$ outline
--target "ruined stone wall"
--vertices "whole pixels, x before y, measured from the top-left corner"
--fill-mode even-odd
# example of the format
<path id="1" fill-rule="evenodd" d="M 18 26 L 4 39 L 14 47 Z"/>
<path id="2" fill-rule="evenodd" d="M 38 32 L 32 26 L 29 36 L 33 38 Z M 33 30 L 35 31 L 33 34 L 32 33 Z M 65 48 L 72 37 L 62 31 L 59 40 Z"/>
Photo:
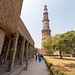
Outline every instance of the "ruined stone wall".
<path id="1" fill-rule="evenodd" d="M 21 19 L 20 19 L 18 24 L 18 28 L 22 31 L 20 32 L 23 32 L 25 36 L 32 44 L 33 46 L 34 44 L 34 42 L 31 36 L 26 27 Z"/>
<path id="2" fill-rule="evenodd" d="M 4 30 L 5 30 L 6 33 L 15 33 L 16 29 L 17 29 L 18 23 L 20 16 L 21 9 L 23 0 L 0 0 L 0 27 Z"/>
<path id="3" fill-rule="evenodd" d="M 0 31 L 0 55 L 1 53 L 1 52 L 4 42 L 5 33 L 1 28 Z"/>

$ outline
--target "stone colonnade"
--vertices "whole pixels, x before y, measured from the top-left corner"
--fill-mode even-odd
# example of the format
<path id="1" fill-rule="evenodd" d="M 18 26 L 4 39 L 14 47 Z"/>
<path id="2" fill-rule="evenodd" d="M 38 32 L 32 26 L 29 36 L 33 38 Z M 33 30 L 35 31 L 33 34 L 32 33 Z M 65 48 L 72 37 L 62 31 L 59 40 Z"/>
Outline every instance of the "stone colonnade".
<path id="1" fill-rule="evenodd" d="M 23 59 L 27 60 L 27 61 L 32 58 L 33 58 L 34 52 L 34 45 L 33 45 L 29 42 L 30 41 L 25 38 L 26 37 L 21 36 L 19 32 L 18 31 L 14 34 L 9 36 L 12 36 L 10 37 L 8 36 L 7 38 L 4 37 L 8 35 L 6 34 L 5 34 L 3 30 L 0 29 L 0 53 L 2 53 L 2 47 L 6 47 L 5 46 L 7 47 L 5 51 L 5 55 L 6 53 L 5 57 L 5 61 L 7 61 L 7 59 L 9 59 L 8 62 L 8 66 L 7 71 L 11 71 L 13 69 L 15 60 L 16 58 L 17 53 L 18 53 L 19 59 L 19 65 L 22 65 L 23 63 Z M 20 48 L 19 45 L 18 44 L 20 41 Z M 24 53 L 26 55 L 24 58 Z M 19 50 L 18 49 L 18 48 L 19 46 Z M 7 40 L 4 40 L 5 39 Z M 7 42 L 7 43 L 6 44 L 6 42 Z M 3 44 L 4 44 L 4 45 L 3 46 Z"/>

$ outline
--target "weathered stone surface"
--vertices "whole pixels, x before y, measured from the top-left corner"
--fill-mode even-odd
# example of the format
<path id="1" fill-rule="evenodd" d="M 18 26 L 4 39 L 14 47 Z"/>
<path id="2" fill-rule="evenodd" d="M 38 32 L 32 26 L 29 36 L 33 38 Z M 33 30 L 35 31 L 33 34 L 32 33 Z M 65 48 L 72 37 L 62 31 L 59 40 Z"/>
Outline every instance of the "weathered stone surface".
<path id="1" fill-rule="evenodd" d="M 1 28 L 0 31 L 0 55 L 1 53 L 1 52 L 4 42 L 5 33 Z"/>
<path id="2" fill-rule="evenodd" d="M 8 33 L 14 33 L 16 31 L 18 24 L 18 23 L 20 16 L 21 8 L 23 0 L 0 0 L 0 27 Z"/>

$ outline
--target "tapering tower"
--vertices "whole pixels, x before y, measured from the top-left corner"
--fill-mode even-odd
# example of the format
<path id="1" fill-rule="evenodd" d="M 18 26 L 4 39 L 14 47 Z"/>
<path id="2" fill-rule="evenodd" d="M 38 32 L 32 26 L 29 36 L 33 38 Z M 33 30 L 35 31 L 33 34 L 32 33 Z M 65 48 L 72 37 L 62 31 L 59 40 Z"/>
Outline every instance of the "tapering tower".
<path id="1" fill-rule="evenodd" d="M 44 6 L 43 21 L 42 22 L 43 22 L 43 28 L 41 32 L 42 32 L 42 42 L 45 41 L 47 37 L 50 37 L 51 36 L 51 31 L 49 26 L 49 18 L 48 18 L 48 12 L 47 12 L 48 9 L 47 9 L 47 6 L 46 5 Z M 41 54 L 45 54 L 46 52 L 45 50 L 43 50 L 42 45 L 41 45 Z M 41 43 L 41 44 L 43 44 Z"/>

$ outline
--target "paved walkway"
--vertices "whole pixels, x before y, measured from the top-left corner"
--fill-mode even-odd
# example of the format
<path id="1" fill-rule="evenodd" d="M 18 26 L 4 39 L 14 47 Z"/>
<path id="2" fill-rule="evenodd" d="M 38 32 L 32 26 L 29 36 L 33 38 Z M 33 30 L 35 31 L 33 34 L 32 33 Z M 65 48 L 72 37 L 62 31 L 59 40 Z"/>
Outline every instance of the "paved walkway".
<path id="1" fill-rule="evenodd" d="M 49 75 L 49 71 L 43 59 L 40 64 L 39 61 L 35 61 L 35 60 L 34 58 L 33 62 L 30 63 L 28 67 L 28 70 L 27 71 L 23 70 L 19 75 Z"/>

